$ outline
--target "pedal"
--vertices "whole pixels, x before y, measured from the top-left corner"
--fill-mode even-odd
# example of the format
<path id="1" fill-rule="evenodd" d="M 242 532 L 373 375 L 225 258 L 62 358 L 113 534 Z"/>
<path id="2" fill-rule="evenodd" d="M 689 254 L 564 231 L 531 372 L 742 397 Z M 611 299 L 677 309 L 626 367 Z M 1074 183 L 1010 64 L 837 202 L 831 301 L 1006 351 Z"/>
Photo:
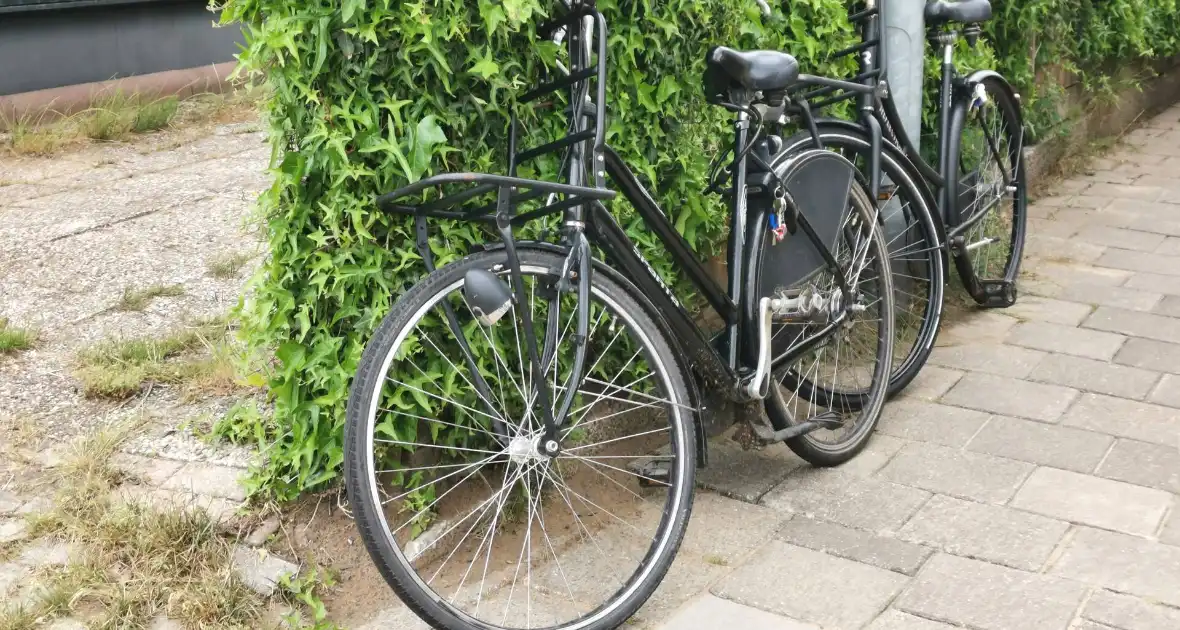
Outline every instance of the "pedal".
<path id="1" fill-rule="evenodd" d="M 1011 306 L 1016 302 L 1017 296 L 1017 291 L 1015 283 L 1004 280 L 981 280 L 980 285 L 982 293 L 982 300 L 977 300 L 980 304 L 986 308 L 1006 308 Z"/>
<path id="2" fill-rule="evenodd" d="M 844 424 L 843 418 L 837 413 L 833 411 L 827 411 L 813 416 L 802 422 L 788 427 L 779 431 L 773 431 L 768 427 L 758 423 L 749 423 L 758 439 L 766 443 L 775 443 L 807 434 L 816 430 L 822 429 L 833 430 L 841 428 Z"/>
<path id="3" fill-rule="evenodd" d="M 638 459 L 629 463 L 627 467 L 637 476 L 638 484 L 642 487 L 648 488 L 655 487 L 667 487 L 670 482 L 671 471 L 669 459 Z"/>

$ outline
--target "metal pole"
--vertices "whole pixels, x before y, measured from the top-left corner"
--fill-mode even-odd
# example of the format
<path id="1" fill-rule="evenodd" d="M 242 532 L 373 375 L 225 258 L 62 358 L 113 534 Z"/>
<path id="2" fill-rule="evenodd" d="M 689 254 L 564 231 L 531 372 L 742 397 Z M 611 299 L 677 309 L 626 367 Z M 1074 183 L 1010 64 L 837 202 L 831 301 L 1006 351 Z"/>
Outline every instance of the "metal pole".
<path id="1" fill-rule="evenodd" d="M 897 107 L 904 133 L 909 137 L 916 150 L 920 144 L 925 42 L 924 11 L 926 0 L 878 0 L 884 27 L 884 45 L 881 51 L 891 99 Z M 909 308 L 907 296 L 915 290 L 911 279 L 924 276 L 920 261 L 893 261 L 895 281 L 900 288 L 898 308 Z M 904 214 L 899 211 L 899 200 L 894 199 L 883 210 L 893 221 L 886 221 L 885 229 L 890 242 L 894 242 L 897 234 L 908 227 Z M 910 241 L 899 243 L 902 248 L 910 246 Z"/>
<path id="2" fill-rule="evenodd" d="M 925 40 L 924 9 L 926 0 L 879 0 L 885 27 L 884 61 L 887 73 L 890 94 L 898 110 L 904 131 L 913 142 L 915 148 L 919 147 L 922 104 Z"/>

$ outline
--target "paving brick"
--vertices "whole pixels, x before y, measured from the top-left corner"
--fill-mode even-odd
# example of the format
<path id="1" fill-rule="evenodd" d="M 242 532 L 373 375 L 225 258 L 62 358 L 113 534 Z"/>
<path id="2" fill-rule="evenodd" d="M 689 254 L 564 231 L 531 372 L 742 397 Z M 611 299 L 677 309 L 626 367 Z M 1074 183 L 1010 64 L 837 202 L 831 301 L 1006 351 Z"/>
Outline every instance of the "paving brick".
<path id="1" fill-rule="evenodd" d="M 854 529 L 825 521 L 800 517 L 790 520 L 779 532 L 777 536 L 788 543 L 908 575 L 914 575 L 931 552 L 926 548 L 896 539 Z"/>
<path id="2" fill-rule="evenodd" d="M 717 582 L 731 570 L 729 568 L 702 561 L 691 556 L 678 556 L 671 566 L 667 575 L 650 599 L 645 603 L 638 616 L 631 619 L 641 622 L 646 619 L 658 620 L 668 618 L 672 612 L 682 608 L 685 603 L 700 593 L 706 593 L 711 585 Z M 565 599 L 553 598 L 550 603 L 555 606 L 559 613 L 564 612 Z M 567 611 L 562 618 L 562 620 L 570 618 Z M 594 602 L 602 602 L 604 598 L 599 598 Z M 639 623 L 641 627 L 652 624 Z"/>
<path id="3" fill-rule="evenodd" d="M 1170 190 L 1174 192 L 1180 191 L 1180 178 L 1173 174 L 1172 176 L 1162 176 L 1146 175 L 1137 179 L 1136 183 L 1146 185 L 1159 187 Z M 1164 200 L 1166 202 L 1170 199 L 1174 200 L 1175 196 L 1171 196 Z M 1175 203 L 1175 201 L 1170 202 Z"/>
<path id="4" fill-rule="evenodd" d="M 884 611 L 866 630 L 955 630 L 954 626 L 904 613 L 894 609 Z"/>
<path id="5" fill-rule="evenodd" d="M 78 560 L 82 554 L 81 549 L 75 545 L 61 541 L 43 539 L 22 550 L 17 562 L 30 567 L 55 567 L 65 566 Z"/>
<path id="6" fill-rule="evenodd" d="M 692 515 L 681 548 L 681 553 L 694 553 L 713 561 L 720 559 L 730 566 L 735 565 L 779 530 L 787 517 L 779 511 L 766 507 L 743 502 L 709 493 L 698 493 L 694 500 Z M 663 506 L 652 506 L 652 510 L 659 510 Z"/>
<path id="7" fill-rule="evenodd" d="M 929 363 L 965 371 L 982 372 L 1019 378 L 1025 378 L 1045 356 L 1043 352 L 1021 348 L 1007 347 L 990 343 L 973 343 L 969 344 L 937 347 L 930 354 Z"/>
<path id="8" fill-rule="evenodd" d="M 1020 296 L 1015 305 L 1005 309 L 1005 313 L 1021 320 L 1052 323 L 1073 326 L 1080 324 L 1093 310 L 1090 306 L 1074 301 L 1068 301 L 1032 295 Z"/>
<path id="9" fill-rule="evenodd" d="M 1160 542 L 1171 545 L 1180 546 L 1180 508 L 1173 508 L 1164 526 L 1161 531 L 1159 538 Z"/>
<path id="10" fill-rule="evenodd" d="M 1154 273 L 1138 273 L 1130 276 L 1126 281 L 1124 286 L 1128 288 L 1170 295 L 1180 295 L 1180 278 L 1173 276 L 1162 275 Z"/>
<path id="11" fill-rule="evenodd" d="M 1180 373 L 1180 345 L 1135 337 L 1129 339 L 1114 357 L 1114 362 L 1150 370 L 1163 372 Z"/>
<path id="12" fill-rule="evenodd" d="M 1173 374 L 1165 374 L 1148 398 L 1149 402 L 1180 408 L 1180 376 Z"/>
<path id="13" fill-rule="evenodd" d="M 1100 183 L 1091 186 L 1086 190 L 1087 194 L 1108 198 L 1156 202 L 1164 195 L 1164 189 L 1158 187 L 1120 184 Z M 1140 151 L 1144 151 L 1141 146 Z"/>
<path id="14" fill-rule="evenodd" d="M 1029 259 L 1044 259 L 1056 261 L 1067 260 L 1074 263 L 1091 263 L 1099 259 L 1108 247 L 1078 240 L 1074 238 L 1066 238 L 1035 234 L 1030 234 L 1027 238 L 1024 252 L 1024 256 Z"/>
<path id="15" fill-rule="evenodd" d="M 703 487 L 741 501 L 754 502 L 789 475 L 791 471 L 806 466 L 805 462 L 796 456 L 783 443 L 747 450 L 724 435 L 709 441 L 710 466 L 699 471 L 696 482 Z"/>
<path id="16" fill-rule="evenodd" d="M 762 502 L 772 508 L 874 532 L 895 532 L 931 496 L 925 491 L 876 479 L 859 477 L 843 471 L 804 469 L 799 471 L 763 497 Z"/>
<path id="17" fill-rule="evenodd" d="M 1079 393 L 1071 388 L 976 373 L 966 375 L 941 399 L 943 403 L 1006 415 L 1023 417 L 1048 422 L 1055 422 Z"/>
<path id="18" fill-rule="evenodd" d="M 0 516 L 5 516 L 13 514 L 24 504 L 24 498 L 11 492 L 0 490 Z"/>
<path id="19" fill-rule="evenodd" d="M 1120 287 L 1115 287 L 1092 284 L 1079 283 L 1063 287 L 1058 294 L 1060 299 L 1101 306 L 1106 306 L 1123 309 L 1141 311 L 1151 311 L 1163 297 L 1161 293 L 1152 292 Z"/>
<path id="20" fill-rule="evenodd" d="M 113 458 L 113 463 L 118 467 L 152 485 L 161 485 L 181 468 L 184 463 L 179 461 L 145 457 L 124 453 L 120 453 Z"/>
<path id="21" fill-rule="evenodd" d="M 874 431 L 865 448 L 853 459 L 836 468 L 843 473 L 863 477 L 868 477 L 873 475 L 887 464 L 908 441 Z"/>
<path id="22" fill-rule="evenodd" d="M 1032 380 L 1077 388 L 1081 390 L 1135 399 L 1143 399 L 1159 380 L 1160 375 L 1156 372 L 1084 358 L 1051 353 L 1032 372 L 1030 376 Z"/>
<path id="23" fill-rule="evenodd" d="M 1142 252 L 1110 248 L 1094 261 L 1096 265 L 1111 268 L 1173 276 L 1180 275 L 1180 261 L 1175 257 L 1146 252 Z"/>
<path id="24" fill-rule="evenodd" d="M 943 554 L 938 554 L 931 560 L 895 605 L 899 609 L 922 616 L 987 630 L 1063 630 L 1074 614 L 1085 593 L 1085 587 L 1069 581 Z"/>
<path id="25" fill-rule="evenodd" d="M 1173 296 L 1169 295 L 1164 297 L 1156 306 L 1152 312 L 1170 317 L 1180 317 L 1180 296 Z"/>
<path id="26" fill-rule="evenodd" d="M 1038 468 L 1019 491 L 1010 505 L 1017 508 L 1068 521 L 1145 536 L 1154 534 L 1172 499 L 1171 495 L 1162 491 L 1052 468 Z"/>
<path id="27" fill-rule="evenodd" d="M 877 430 L 881 433 L 915 441 L 930 442 L 953 447 L 962 447 L 973 437 L 990 417 L 986 413 L 958 407 L 952 407 L 931 402 L 901 399 L 890 403 L 883 409 Z"/>
<path id="28" fill-rule="evenodd" d="M 27 524 L 23 519 L 15 518 L 4 518 L 0 520 L 0 544 L 16 542 L 26 539 L 28 536 L 28 529 Z"/>
<path id="29" fill-rule="evenodd" d="M 200 495 L 205 495 L 240 501 L 245 499 L 245 491 L 239 482 L 245 471 L 234 468 L 198 463 L 187 463 L 161 485 L 165 489 L 190 492 Z"/>
<path id="30" fill-rule="evenodd" d="M 747 630 L 818 630 L 818 626 L 803 623 L 707 594 L 683 608 L 664 624 L 657 627 L 661 630 L 714 630 L 718 628 L 729 628 Z"/>
<path id="31" fill-rule="evenodd" d="M 897 595 L 908 579 L 896 573 L 772 540 L 760 551 L 755 559 L 730 575 L 712 589 L 714 594 L 744 604 L 826 627 L 855 628 L 866 625 Z M 802 579 L 784 579 L 789 575 L 798 576 Z"/>
<path id="32" fill-rule="evenodd" d="M 1079 231 L 1075 237 L 1085 242 L 1127 250 L 1147 252 L 1154 252 L 1168 237 L 1159 234 L 1106 226 L 1089 226 Z"/>
<path id="33" fill-rule="evenodd" d="M 1174 630 L 1180 627 L 1180 610 L 1147 602 L 1139 598 L 1098 589 L 1088 600 L 1082 613 L 1085 618 L 1114 627 L 1135 630 Z"/>
<path id="34" fill-rule="evenodd" d="M 1045 351 L 1055 352 L 1096 359 L 1109 360 L 1115 355 L 1126 339 L 1123 335 L 1073 327 L 1075 326 L 1038 322 L 1025 322 L 1017 325 L 1009 334 L 1006 343 Z M 1009 376 L 1020 377 L 1015 374 L 1005 374 Z"/>
<path id="35" fill-rule="evenodd" d="M 922 368 L 914 379 L 898 396 L 899 399 L 906 398 L 925 400 L 936 400 L 946 393 L 963 376 L 964 372 L 927 364 Z"/>
<path id="36" fill-rule="evenodd" d="M 1051 218 L 1058 209 L 1054 207 L 1038 206 L 1038 212 L 1033 212 L 1030 205 L 1030 212 L 1027 224 L 1027 228 L 1030 232 L 1063 238 L 1068 238 L 1074 235 L 1081 226 L 1076 225 L 1062 221 L 1058 221 Z"/>
<path id="37" fill-rule="evenodd" d="M 1180 454 L 1175 443 L 1170 446 L 1120 439 L 1098 469 L 1097 475 L 1142 486 L 1155 488 L 1174 493 L 1180 493 Z"/>
<path id="38" fill-rule="evenodd" d="M 1043 465 L 1086 473 L 1093 472 L 1109 449 L 1114 440 L 1111 436 L 1078 429 L 1001 416 L 995 416 L 970 442 L 967 450 Z"/>
<path id="39" fill-rule="evenodd" d="M 1020 569 L 1035 571 L 1042 566 L 1069 527 L 1067 523 L 1005 507 L 972 502 L 936 495 L 903 527 L 899 535 L 902 539 L 936 547 L 950 554 L 975 558 Z"/>
<path id="40" fill-rule="evenodd" d="M 931 444 L 913 443 L 906 446 L 879 474 L 882 479 L 931 491 L 983 502 L 1004 503 L 1011 497 L 1034 467 L 1030 464 L 977 453 L 965 452 Z"/>
<path id="41" fill-rule="evenodd" d="M 1154 253 L 1173 256 L 1180 256 L 1180 238 L 1168 236 L 1156 249 Z"/>
<path id="42" fill-rule="evenodd" d="M 949 325 L 944 324 L 943 328 L 939 333 L 936 346 L 949 346 L 986 343 L 990 341 L 1001 342 L 1010 329 L 1020 321 L 1016 318 L 992 311 L 976 311 L 959 321 Z"/>
<path id="43" fill-rule="evenodd" d="M 1077 300 L 1073 297 L 1066 298 L 1061 295 L 1075 286 L 1091 287 L 1096 286 L 1116 287 L 1122 285 L 1133 273 L 1129 271 L 1049 262 L 1045 262 L 1037 265 L 1035 270 L 1028 270 L 1027 277 L 1021 278 L 1021 286 L 1026 293 L 1062 299 Z"/>
<path id="44" fill-rule="evenodd" d="M 1084 394 L 1064 415 L 1062 424 L 1121 437 L 1171 446 L 1176 445 L 1180 436 L 1180 412 L 1172 408 L 1097 394 Z"/>
<path id="45" fill-rule="evenodd" d="M 1149 541 L 1135 536 L 1089 528 L 1081 528 L 1067 545 L 1061 556 L 1050 569 L 1051 574 L 1133 595 L 1137 595 L 1175 606 L 1180 605 L 1180 548 Z"/>
<path id="46" fill-rule="evenodd" d="M 1089 194 L 1079 194 L 1070 197 L 1066 203 L 1066 207 L 1077 208 L 1102 209 L 1108 206 L 1113 202 L 1112 198 Z"/>

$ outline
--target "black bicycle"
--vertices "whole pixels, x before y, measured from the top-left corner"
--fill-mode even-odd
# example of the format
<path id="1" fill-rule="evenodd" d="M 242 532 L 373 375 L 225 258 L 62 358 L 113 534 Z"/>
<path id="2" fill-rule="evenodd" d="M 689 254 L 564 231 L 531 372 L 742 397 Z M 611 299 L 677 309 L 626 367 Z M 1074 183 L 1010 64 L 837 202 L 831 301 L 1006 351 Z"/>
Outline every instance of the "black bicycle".
<path id="1" fill-rule="evenodd" d="M 946 258 L 951 258 L 967 291 L 980 306 L 1004 308 L 1013 305 L 1025 238 L 1027 191 L 1022 156 L 1024 129 L 1018 97 L 1005 78 L 988 69 L 961 76 L 954 66 L 954 47 L 961 37 L 974 47 L 981 33 L 980 24 L 991 18 L 990 0 L 937 0 L 926 3 L 925 15 L 930 43 L 941 48 L 937 167 L 923 158 L 902 126 L 880 59 L 886 57 L 881 5 L 888 0 L 869 0 L 849 16 L 861 28 L 861 41 L 833 56 L 859 55 L 859 74 L 850 80 L 873 90 L 856 92 L 829 86 L 791 92 L 787 110 L 814 112 L 856 97 L 859 122 L 830 118 L 818 119 L 813 129 L 785 140 L 779 159 L 822 146 L 852 160 L 869 180 L 875 198 L 881 202 L 897 296 L 895 356 L 890 385 L 891 395 L 906 387 L 925 364 L 933 347 L 942 315 Z"/>
<path id="2" fill-rule="evenodd" d="M 803 75 L 788 53 L 713 48 L 708 55 L 705 88 L 710 101 L 735 113 L 734 145 L 717 158 L 710 187 L 729 199 L 728 287 L 720 288 L 635 175 L 605 143 L 606 115 L 607 23 L 591 0 L 566 5 L 539 32 L 565 46 L 558 70 L 516 101 L 564 117 L 564 136 L 524 150 L 517 138 L 530 132 L 514 115 L 510 123 L 507 175 L 462 173 L 433 176 L 379 198 L 381 209 L 413 217 L 417 246 L 430 275 L 400 296 L 366 347 L 350 394 L 345 435 L 345 481 L 363 541 L 387 582 L 414 612 L 437 628 L 616 628 L 648 599 L 673 561 L 690 516 L 695 470 L 708 462 L 701 413 L 704 393 L 768 408 L 772 427 L 753 422 L 754 434 L 767 441 L 783 441 L 816 466 L 839 465 L 864 448 L 886 399 L 892 355 L 894 286 L 878 210 L 867 183 L 851 160 L 820 148 L 774 159 L 778 141 L 766 135 L 762 109 L 783 106 L 789 90 L 807 85 L 870 93 L 873 87 Z M 717 337 L 707 336 L 633 244 L 608 207 L 616 195 L 608 179 L 665 247 L 666 253 L 726 326 Z M 481 222 L 500 242 L 435 269 L 431 230 L 445 232 L 447 221 Z M 561 182 L 525 178 L 542 159 L 560 165 Z M 561 236 L 558 243 L 520 238 L 520 230 L 541 230 L 538 224 Z"/>

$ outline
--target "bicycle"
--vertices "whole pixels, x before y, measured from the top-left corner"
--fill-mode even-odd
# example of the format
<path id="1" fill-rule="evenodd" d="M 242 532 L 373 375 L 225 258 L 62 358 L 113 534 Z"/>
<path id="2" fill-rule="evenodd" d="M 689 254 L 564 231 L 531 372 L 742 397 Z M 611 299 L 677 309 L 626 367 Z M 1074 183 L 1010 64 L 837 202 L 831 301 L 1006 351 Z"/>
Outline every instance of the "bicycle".
<path id="1" fill-rule="evenodd" d="M 981 34 L 980 24 L 991 18 L 990 0 L 933 0 L 925 6 L 929 40 L 942 49 L 938 134 L 938 165 L 927 163 L 905 131 L 889 88 L 886 71 L 877 61 L 885 57 L 881 7 L 886 0 L 868 0 L 861 9 L 850 14 L 850 22 L 860 25 L 861 41 L 832 55 L 836 58 L 858 54 L 859 72 L 851 81 L 873 88 L 871 93 L 841 91 L 829 86 L 790 95 L 792 106 L 814 112 L 857 97 L 858 122 L 831 118 L 818 119 L 814 128 L 783 141 L 780 160 L 805 149 L 830 148 L 854 161 L 869 180 L 874 197 L 883 202 L 884 223 L 893 226 L 889 238 L 899 300 L 894 364 L 890 385 L 890 396 L 904 389 L 922 369 L 934 345 L 942 315 L 946 263 L 951 259 L 971 299 L 983 307 L 1006 308 L 1017 301 L 1016 286 L 1025 239 L 1027 192 L 1022 156 L 1024 126 L 1017 94 L 1006 80 L 993 70 L 982 70 L 963 77 L 954 68 L 954 47 L 961 36 L 973 47 Z M 949 28 L 953 24 L 963 24 L 962 32 Z"/>
<path id="2" fill-rule="evenodd" d="M 606 143 L 606 20 L 591 0 L 567 3 L 537 32 L 565 45 L 560 71 L 517 100 L 561 110 L 553 95 L 568 90 L 563 137 L 529 149 L 517 148 L 518 119 L 510 118 L 507 175 L 456 173 L 433 176 L 379 197 L 380 208 L 413 218 L 417 247 L 429 274 L 399 298 L 366 347 L 350 392 L 345 431 L 345 483 L 364 544 L 386 581 L 412 611 L 435 627 L 455 629 L 517 627 L 616 628 L 651 596 L 675 557 L 690 517 L 695 473 L 709 459 L 700 415 L 704 388 L 741 404 L 774 406 L 771 426 L 752 424 L 759 439 L 786 442 L 811 463 L 828 467 L 848 460 L 863 448 L 885 403 L 893 341 L 893 285 L 877 211 L 864 179 L 848 159 L 827 150 L 803 151 L 770 167 L 772 141 L 764 135 L 759 104 L 780 105 L 790 88 L 806 84 L 867 92 L 865 85 L 802 75 L 788 53 L 713 48 L 707 58 L 706 96 L 735 115 L 733 150 L 716 157 L 709 188 L 729 197 L 730 219 L 728 287 L 720 288 L 637 177 Z M 697 291 L 726 323 L 721 336 L 710 339 L 637 249 L 605 204 L 615 197 L 609 178 Z M 500 242 L 437 268 L 430 242 L 431 220 L 474 221 L 493 229 Z M 530 161 L 560 153 L 561 182 L 519 177 Z M 515 238 L 514 230 L 559 216 L 560 243 Z"/>

